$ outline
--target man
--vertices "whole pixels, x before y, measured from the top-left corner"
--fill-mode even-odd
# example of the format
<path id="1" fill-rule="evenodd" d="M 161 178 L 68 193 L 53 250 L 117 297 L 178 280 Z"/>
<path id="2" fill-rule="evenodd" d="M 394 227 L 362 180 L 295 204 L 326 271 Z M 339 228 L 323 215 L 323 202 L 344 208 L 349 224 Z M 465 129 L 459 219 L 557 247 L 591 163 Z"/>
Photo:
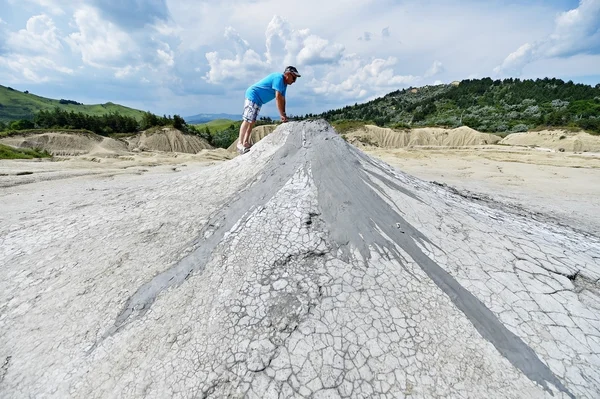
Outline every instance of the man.
<path id="1" fill-rule="evenodd" d="M 285 98 L 287 86 L 293 84 L 300 75 L 295 67 L 289 65 L 283 73 L 273 73 L 248 88 L 245 94 L 245 102 L 243 116 L 243 120 L 240 128 L 237 148 L 241 155 L 248 151 L 251 146 L 250 139 L 250 135 L 256 121 L 262 105 L 276 99 L 277 108 L 278 108 L 282 122 L 287 122 L 286 110 L 286 102 Z"/>

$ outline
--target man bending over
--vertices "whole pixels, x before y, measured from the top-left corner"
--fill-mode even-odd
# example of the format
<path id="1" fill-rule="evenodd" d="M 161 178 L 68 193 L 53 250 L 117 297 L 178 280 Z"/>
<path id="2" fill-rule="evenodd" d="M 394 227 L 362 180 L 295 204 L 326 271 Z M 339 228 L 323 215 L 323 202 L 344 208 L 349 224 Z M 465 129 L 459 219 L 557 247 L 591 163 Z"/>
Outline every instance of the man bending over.
<path id="1" fill-rule="evenodd" d="M 282 122 L 287 122 L 286 110 L 286 102 L 285 98 L 287 86 L 293 84 L 300 75 L 295 67 L 289 65 L 283 73 L 273 73 L 248 88 L 245 94 L 245 104 L 239 134 L 237 148 L 241 155 L 248 151 L 251 146 L 250 139 L 250 135 L 256 121 L 262 105 L 276 99 L 277 108 L 278 108 Z"/>

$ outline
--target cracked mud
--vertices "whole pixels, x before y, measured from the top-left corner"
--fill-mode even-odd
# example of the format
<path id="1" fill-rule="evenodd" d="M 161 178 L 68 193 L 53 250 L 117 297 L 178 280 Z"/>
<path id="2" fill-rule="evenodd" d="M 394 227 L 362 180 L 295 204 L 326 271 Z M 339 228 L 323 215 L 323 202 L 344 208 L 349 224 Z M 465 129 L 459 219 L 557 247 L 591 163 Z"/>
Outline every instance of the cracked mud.
<path id="1" fill-rule="evenodd" d="M 3 278 L 0 282 L 0 397 L 246 397 L 253 398 L 308 397 L 320 398 L 419 397 L 594 398 L 600 396 L 600 241 L 597 237 L 511 211 L 488 199 L 468 198 L 452 189 L 408 176 L 346 144 L 324 121 L 288 123 L 255 145 L 248 154 L 212 168 L 163 176 L 90 182 L 90 186 L 66 185 L 60 193 L 51 193 L 55 203 L 25 216 L 6 215 L 0 231 Z"/>

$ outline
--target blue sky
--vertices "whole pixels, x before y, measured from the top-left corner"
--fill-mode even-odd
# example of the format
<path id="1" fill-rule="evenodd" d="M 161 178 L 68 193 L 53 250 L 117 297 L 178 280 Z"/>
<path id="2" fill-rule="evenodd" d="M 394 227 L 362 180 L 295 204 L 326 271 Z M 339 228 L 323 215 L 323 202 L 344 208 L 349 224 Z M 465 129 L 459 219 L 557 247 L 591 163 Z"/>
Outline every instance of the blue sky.
<path id="1" fill-rule="evenodd" d="M 287 92 L 288 114 L 316 113 L 350 104 L 364 102 L 404 87 L 443 83 L 470 78 L 493 77 L 556 77 L 594 85 L 600 82 L 600 0 L 475 1 L 467 0 L 367 0 L 282 2 L 277 0 L 0 0 L 0 84 L 48 97 L 70 99 L 89 104 L 111 101 L 160 114 L 241 113 L 245 88 L 270 72 L 281 71 L 288 65 L 295 65 L 303 75 Z M 263 115 L 277 115 L 274 104 L 263 107 Z"/>

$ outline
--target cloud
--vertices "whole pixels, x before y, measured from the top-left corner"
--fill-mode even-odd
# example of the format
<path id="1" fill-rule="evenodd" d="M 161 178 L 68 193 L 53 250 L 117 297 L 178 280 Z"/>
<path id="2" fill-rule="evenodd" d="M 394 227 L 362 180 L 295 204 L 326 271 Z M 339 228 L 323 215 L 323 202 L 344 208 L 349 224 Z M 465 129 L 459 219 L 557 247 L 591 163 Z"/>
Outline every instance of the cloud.
<path id="1" fill-rule="evenodd" d="M 436 60 L 430 68 L 425 72 L 424 77 L 432 77 L 441 73 L 445 71 L 445 69 L 442 63 L 441 62 Z"/>
<path id="2" fill-rule="evenodd" d="M 0 55 L 6 52 L 7 51 L 6 44 L 6 37 L 7 39 L 9 33 L 6 29 L 6 23 L 0 17 Z"/>
<path id="3" fill-rule="evenodd" d="M 74 73 L 73 69 L 61 64 L 64 57 L 60 54 L 63 49 L 59 32 L 51 18 L 44 14 L 29 17 L 25 29 L 14 32 L 1 33 L 6 39 L 0 49 L 0 70 L 10 71 L 9 79 L 39 82 L 47 82 L 58 79 L 58 76 L 66 74 L 70 75 Z M 0 32 L 5 30 L 0 28 Z"/>
<path id="4" fill-rule="evenodd" d="M 347 99 L 362 99 L 417 82 L 422 78 L 417 76 L 395 74 L 398 61 L 395 57 L 362 57 L 356 54 L 347 54 L 344 46 L 312 33 L 307 29 L 295 29 L 282 17 L 275 15 L 268 24 L 266 30 L 266 53 L 261 57 L 239 33 L 230 27 L 225 30 L 225 36 L 234 52 L 214 51 L 205 54 L 209 64 L 209 70 L 204 77 L 206 81 L 216 85 L 224 85 L 232 89 L 236 88 L 240 90 L 267 73 L 282 69 L 286 65 L 296 65 L 303 75 L 301 83 L 296 90 L 307 96 L 319 95 L 321 99 L 329 98 L 338 100 Z M 428 72 L 430 76 L 444 71 L 441 62 L 436 60 Z"/>
<path id="5" fill-rule="evenodd" d="M 56 53 L 62 49 L 62 45 L 59 39 L 58 31 L 52 19 L 48 15 L 41 14 L 30 18 L 26 24 L 26 28 L 14 33 L 8 35 L 7 45 L 14 51 L 21 52 L 26 51 L 36 53 Z"/>
<path id="6" fill-rule="evenodd" d="M 169 20 L 169 11 L 165 0 L 92 0 L 91 4 L 100 10 L 101 14 L 111 21 L 124 28 L 130 29 L 134 28 L 137 29 L 142 28 L 147 25 L 153 25 L 158 22 Z"/>
<path id="7" fill-rule="evenodd" d="M 58 65 L 52 60 L 49 58 L 41 56 L 26 56 L 11 54 L 8 56 L 0 56 L 0 69 L 3 67 L 13 71 L 16 74 L 13 76 L 22 76 L 25 80 L 37 83 L 46 82 L 53 80 L 49 72 L 53 72 L 57 71 L 64 74 L 73 74 L 73 70 L 69 68 Z"/>
<path id="8" fill-rule="evenodd" d="M 393 57 L 382 59 L 377 58 L 366 64 L 357 56 L 351 55 L 342 60 L 340 67 L 336 70 L 331 72 L 323 79 L 319 81 L 313 80 L 311 83 L 314 93 L 331 97 L 341 97 L 344 99 L 363 99 L 369 96 L 402 86 L 416 82 L 419 78 L 411 75 L 404 76 L 395 74 L 393 67 L 397 64 L 397 59 Z M 345 75 L 340 80 L 339 75 Z"/>
<path id="9" fill-rule="evenodd" d="M 581 0 L 578 8 L 561 13 L 556 17 L 553 33 L 544 39 L 533 43 L 525 43 L 505 58 L 502 64 L 493 69 L 497 75 L 513 74 L 520 74 L 525 66 L 536 60 L 557 57 L 568 57 L 580 54 L 600 54 L 600 0 Z"/>
<path id="10" fill-rule="evenodd" d="M 307 65 L 328 64 L 337 64 L 342 57 L 344 50 L 344 46 L 337 44 L 332 44 L 327 40 L 315 35 L 307 35 L 301 39 L 301 49 L 297 54 L 294 61 L 293 53 L 287 54 L 292 58 L 291 63 L 301 66 Z"/>
<path id="11" fill-rule="evenodd" d="M 294 30 L 286 20 L 275 15 L 266 28 L 266 51 L 263 58 L 256 51 L 250 48 L 249 42 L 242 38 L 236 30 L 231 27 L 226 28 L 224 37 L 233 44 L 234 52 L 222 51 L 213 51 L 205 54 L 210 68 L 205 77 L 208 82 L 215 84 L 223 83 L 227 80 L 232 81 L 238 80 L 247 83 L 248 75 L 257 78 L 261 75 L 273 70 L 281 70 L 287 65 L 293 65 L 300 67 L 307 65 L 334 64 L 341 59 L 344 47 L 338 44 L 332 44 L 327 40 L 311 33 L 308 29 Z"/>
<path id="12" fill-rule="evenodd" d="M 131 58 L 137 51 L 136 45 L 127 33 L 123 31 L 110 22 L 103 20 L 96 9 L 91 7 L 84 7 L 75 11 L 74 18 L 78 31 L 70 34 L 67 40 L 73 49 L 81 54 L 82 59 L 84 63 L 96 67 L 124 67 L 133 60 Z"/>
<path id="13" fill-rule="evenodd" d="M 54 15 L 64 15 L 65 13 L 64 8 L 71 6 L 74 2 L 78 2 L 81 0 L 9 0 L 10 3 L 22 3 L 24 2 L 34 4 L 44 8 Z"/>
<path id="14" fill-rule="evenodd" d="M 300 66 L 311 64 L 328 64 L 338 62 L 341 58 L 344 51 L 344 46 L 336 43 L 330 43 L 330 41 L 319 36 L 311 33 L 309 29 L 303 29 L 299 30 L 293 29 L 286 19 L 276 15 L 272 19 L 267 27 L 266 34 L 266 44 L 267 50 L 266 55 L 268 66 L 281 68 L 281 66 L 290 65 Z"/>
<path id="15" fill-rule="evenodd" d="M 390 31 L 389 27 L 386 27 L 382 29 L 381 34 L 383 38 L 391 37 L 390 36 Z"/>
<path id="16" fill-rule="evenodd" d="M 368 32 L 364 32 L 364 34 L 360 37 L 357 39 L 363 41 L 371 41 L 372 35 L 372 33 Z"/>
<path id="17" fill-rule="evenodd" d="M 175 65 L 174 57 L 174 53 L 171 50 L 168 44 L 163 44 L 164 48 L 160 48 L 156 50 L 157 54 L 157 57 L 161 60 L 163 64 L 169 67 L 171 67 Z"/>
<path id="18" fill-rule="evenodd" d="M 253 50 L 249 48 L 249 44 L 243 39 L 239 35 L 232 27 L 226 27 L 224 37 L 233 43 L 235 48 L 235 54 L 228 53 L 224 55 L 220 52 L 216 51 L 206 53 L 205 56 L 210 69 L 206 74 L 204 78 L 207 82 L 215 84 L 222 83 L 226 81 L 234 81 L 244 79 L 247 74 L 254 70 L 263 70 L 268 64 L 261 59 L 260 55 Z"/>
<path id="19" fill-rule="evenodd" d="M 176 29 L 169 29 L 168 25 L 160 22 L 154 25 L 147 25 L 143 31 L 133 30 L 127 31 L 109 20 L 105 19 L 100 10 L 89 6 L 85 6 L 75 11 L 74 18 L 77 31 L 70 34 L 66 40 L 74 52 L 81 55 L 81 59 L 85 66 L 111 70 L 115 78 L 120 79 L 130 78 L 140 74 L 139 79 L 143 78 L 157 84 L 168 84 L 179 81 L 179 77 L 172 75 L 169 71 L 176 63 L 176 55 L 169 43 L 177 44 L 177 38 L 172 37 Z"/>

